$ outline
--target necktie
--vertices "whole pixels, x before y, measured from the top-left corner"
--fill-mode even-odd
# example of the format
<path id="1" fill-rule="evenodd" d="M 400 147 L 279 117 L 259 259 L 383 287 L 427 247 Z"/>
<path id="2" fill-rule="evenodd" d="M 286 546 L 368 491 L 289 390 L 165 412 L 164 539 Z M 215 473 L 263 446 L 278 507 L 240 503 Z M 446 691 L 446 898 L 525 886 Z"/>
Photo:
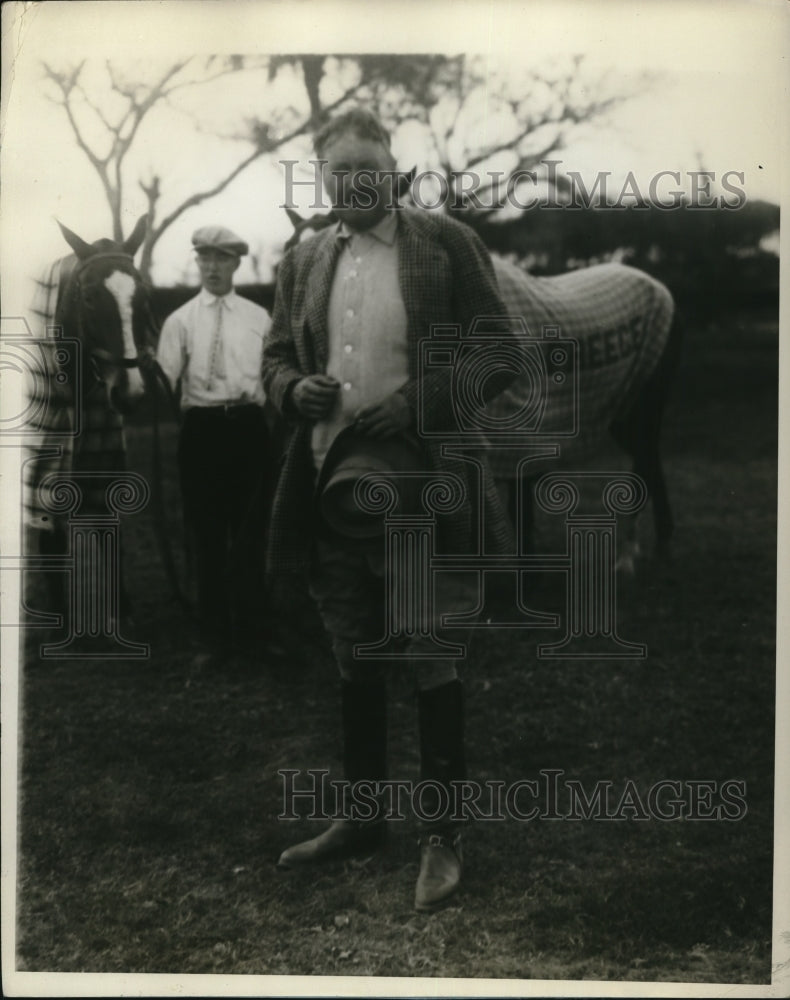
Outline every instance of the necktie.
<path id="1" fill-rule="evenodd" d="M 223 325 L 224 299 L 216 298 L 214 305 L 216 312 L 214 334 L 211 357 L 210 374 L 210 387 L 213 388 L 216 380 L 224 380 L 226 376 L 223 337 Z"/>

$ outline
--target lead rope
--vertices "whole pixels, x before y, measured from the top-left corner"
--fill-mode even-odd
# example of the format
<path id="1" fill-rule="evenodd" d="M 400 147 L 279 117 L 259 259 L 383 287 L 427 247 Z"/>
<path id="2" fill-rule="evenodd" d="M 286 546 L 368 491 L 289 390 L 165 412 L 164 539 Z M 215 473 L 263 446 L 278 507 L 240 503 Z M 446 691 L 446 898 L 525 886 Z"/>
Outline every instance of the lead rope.
<path id="1" fill-rule="evenodd" d="M 153 413 L 152 442 L 152 500 L 154 529 L 163 565 L 174 597 L 191 617 L 193 608 L 180 585 L 166 520 L 166 511 L 164 497 L 158 383 L 164 387 L 166 397 L 176 418 L 176 423 L 180 425 L 180 412 L 177 401 L 167 377 L 156 359 L 152 357 L 149 361 L 140 366 L 145 378 L 150 380 Z"/>

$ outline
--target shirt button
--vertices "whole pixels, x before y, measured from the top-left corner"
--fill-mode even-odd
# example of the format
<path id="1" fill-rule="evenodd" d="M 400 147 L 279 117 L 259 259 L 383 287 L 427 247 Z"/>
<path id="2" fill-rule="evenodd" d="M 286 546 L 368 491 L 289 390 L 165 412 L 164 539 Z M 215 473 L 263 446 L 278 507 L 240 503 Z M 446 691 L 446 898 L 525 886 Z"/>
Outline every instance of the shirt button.
<path id="1" fill-rule="evenodd" d="M 352 385 L 349 381 L 343 383 L 343 389 L 347 391 L 351 389 Z"/>
<path id="2" fill-rule="evenodd" d="M 354 310 L 350 308 L 346 310 L 346 316 L 349 317 L 353 317 L 354 315 Z"/>
<path id="3" fill-rule="evenodd" d="M 362 260 L 362 258 L 361 257 L 357 257 L 353 260 L 356 264 L 360 264 Z"/>
<path id="4" fill-rule="evenodd" d="M 346 354 L 350 354 L 353 350 L 352 345 L 348 344 L 344 345 L 344 350 Z"/>
<path id="5" fill-rule="evenodd" d="M 349 271 L 348 276 L 349 278 L 353 278 L 357 276 L 357 272 L 356 270 L 353 270 Z"/>

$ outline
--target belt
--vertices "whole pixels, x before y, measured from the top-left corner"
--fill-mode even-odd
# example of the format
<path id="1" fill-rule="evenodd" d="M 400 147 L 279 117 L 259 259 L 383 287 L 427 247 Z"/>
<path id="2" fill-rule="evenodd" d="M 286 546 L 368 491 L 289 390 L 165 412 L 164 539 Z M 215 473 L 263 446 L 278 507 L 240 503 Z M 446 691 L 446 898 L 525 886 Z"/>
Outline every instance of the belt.
<path id="1" fill-rule="evenodd" d="M 246 414 L 252 414 L 253 411 L 263 413 L 262 407 L 254 403 L 227 403 L 210 406 L 197 406 L 191 407 L 187 410 L 187 414 L 192 413 L 202 416 L 207 415 L 218 417 L 232 418 Z"/>

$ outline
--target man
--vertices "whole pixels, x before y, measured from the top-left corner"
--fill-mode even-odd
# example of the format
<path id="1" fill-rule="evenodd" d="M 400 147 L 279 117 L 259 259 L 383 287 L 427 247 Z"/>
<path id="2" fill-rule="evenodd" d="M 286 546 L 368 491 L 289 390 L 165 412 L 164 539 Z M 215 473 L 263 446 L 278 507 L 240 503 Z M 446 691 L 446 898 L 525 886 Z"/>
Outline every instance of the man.
<path id="1" fill-rule="evenodd" d="M 265 398 L 260 377 L 262 349 L 271 321 L 263 308 L 234 293 L 233 278 L 249 245 L 226 227 L 214 225 L 200 228 L 192 236 L 202 287 L 201 292 L 169 316 L 163 326 L 156 356 L 175 391 L 180 384 L 183 418 L 178 451 L 185 517 L 196 561 L 200 649 L 194 660 L 196 667 L 224 659 L 233 649 L 249 647 L 257 640 L 261 608 L 262 550 L 269 455 L 269 436 L 263 408 Z"/>
<path id="2" fill-rule="evenodd" d="M 308 569 L 312 593 L 331 638 L 341 677 L 343 756 L 347 782 L 386 780 L 386 690 L 380 660 L 355 657 L 354 646 L 382 638 L 384 612 L 383 551 L 372 553 L 330 531 L 316 516 L 316 494 L 330 479 L 338 455 L 346 454 L 355 436 L 363 436 L 368 446 L 417 445 L 424 470 L 455 473 L 467 488 L 462 507 L 438 521 L 441 544 L 446 551 L 474 552 L 477 527 L 484 520 L 486 551 L 507 551 L 510 530 L 485 467 L 480 490 L 471 463 L 443 456 L 439 445 L 416 441 L 418 406 L 434 427 L 454 427 L 450 371 L 436 371 L 421 380 L 418 369 L 418 345 L 436 323 L 458 323 L 466 333 L 476 316 L 504 315 L 487 250 L 470 229 L 448 218 L 399 209 L 392 200 L 393 157 L 387 132 L 371 113 L 357 108 L 329 121 L 315 138 L 316 155 L 323 161 L 323 181 L 340 222 L 290 250 L 279 266 L 272 332 L 264 350 L 263 379 L 269 399 L 294 423 L 273 505 L 269 570 Z M 445 788 L 465 778 L 462 690 L 453 658 L 430 658 L 418 635 L 405 650 L 418 686 L 421 777 Z M 459 886 L 462 866 L 459 827 L 446 820 L 422 826 L 420 871 L 414 900 L 418 910 L 430 911 L 448 900 Z M 286 869 L 364 851 L 379 844 L 385 830 L 381 821 L 359 822 L 349 818 L 335 822 L 318 837 L 283 851 L 278 865 Z M 496 394 L 511 380 L 493 378 L 487 388 Z"/>

